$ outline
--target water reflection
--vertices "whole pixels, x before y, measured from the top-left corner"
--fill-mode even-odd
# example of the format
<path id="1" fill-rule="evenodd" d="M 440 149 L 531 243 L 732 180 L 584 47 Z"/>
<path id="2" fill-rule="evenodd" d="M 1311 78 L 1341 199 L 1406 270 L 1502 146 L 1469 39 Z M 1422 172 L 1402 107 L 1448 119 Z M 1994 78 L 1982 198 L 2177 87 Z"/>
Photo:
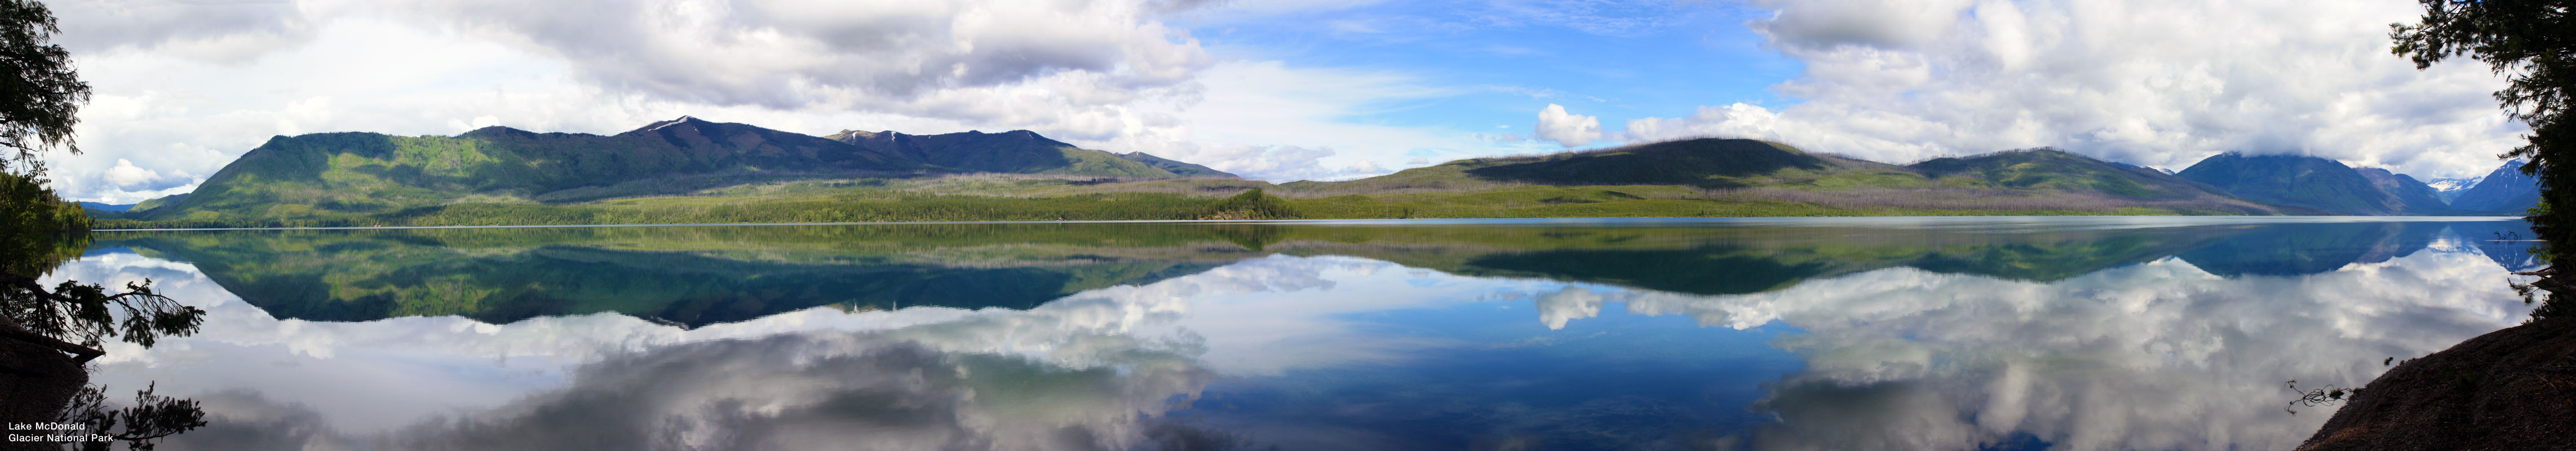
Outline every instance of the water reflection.
<path id="1" fill-rule="evenodd" d="M 151 380 L 206 401 L 216 423 L 172 449 L 388 448 L 859 449 L 1545 448 L 1608 449 L 2279 449 L 2295 443 L 2331 412 L 2282 413 L 2280 380 L 2356 385 L 2381 372 L 2380 358 L 2417 356 L 2519 321 L 2528 311 L 2505 287 L 2506 268 L 2529 263 L 2520 243 L 2494 241 L 2519 222 L 2317 222 L 2016 220 L 1885 224 L 1881 222 L 1360 225 L 1113 225 L 859 226 L 164 233 L 115 236 L 56 276 L 98 281 L 149 278 L 211 312 L 205 334 L 150 349 L 113 349 L 98 377 L 117 386 Z"/>
<path id="2" fill-rule="evenodd" d="M 1778 414 L 1782 420 L 1745 435 L 1759 449 L 1968 449 L 2012 443 L 2020 433 L 2065 449 L 2279 449 L 2294 445 L 2330 411 L 2294 416 L 2282 412 L 2280 380 L 2293 379 L 2353 386 L 2382 371 L 2381 357 L 2413 357 L 2518 320 L 2526 310 L 2505 298 L 2498 270 L 2473 253 L 2425 253 L 2298 278 L 2220 277 L 2174 259 L 2108 270 L 2047 285 L 1894 269 L 1754 296 L 1698 297 L 1631 292 L 1623 299 L 1632 313 L 1689 315 L 1702 324 L 1731 325 L 1777 321 L 1806 331 L 1772 343 L 1802 357 L 1808 369 L 1775 384 L 1771 395 L 1753 408 Z"/>

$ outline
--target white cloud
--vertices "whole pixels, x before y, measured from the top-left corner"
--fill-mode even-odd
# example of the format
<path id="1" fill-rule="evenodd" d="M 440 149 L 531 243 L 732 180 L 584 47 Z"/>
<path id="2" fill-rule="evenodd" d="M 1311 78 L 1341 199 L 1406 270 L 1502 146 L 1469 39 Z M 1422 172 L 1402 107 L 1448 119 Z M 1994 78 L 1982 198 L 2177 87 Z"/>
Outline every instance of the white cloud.
<path id="1" fill-rule="evenodd" d="M 1551 103 L 1539 112 L 1536 128 L 1536 135 L 1543 140 L 1555 141 L 1561 146 L 1570 148 L 1584 146 L 1595 140 L 1603 138 L 1603 134 L 1597 117 L 1570 114 L 1560 105 Z"/>
<path id="2" fill-rule="evenodd" d="M 106 181 L 114 185 L 123 186 L 137 185 L 161 178 L 157 172 L 133 166 L 130 161 L 118 158 L 116 166 L 109 169 L 105 174 Z"/>
<path id="3" fill-rule="evenodd" d="M 1755 5 L 1775 10 L 1774 18 L 1747 24 L 1784 45 L 1830 48 L 1839 45 L 1854 45 L 1888 48 L 1914 48 L 1942 38 L 1975 0 L 1944 0 L 1889 2 L 1874 0 L 1755 0 Z"/>
<path id="4" fill-rule="evenodd" d="M 1776 139 L 1801 147 L 1894 162 L 2040 146 L 2055 146 L 2108 159 L 2165 167 L 2182 167 L 2223 151 L 2310 154 L 2427 177 L 2475 176 L 2501 164 L 2492 157 L 2517 144 L 2522 125 L 2508 122 L 2487 95 L 2504 82 L 2473 63 L 2454 62 L 2418 72 L 2409 62 L 2388 53 L 2387 23 L 2415 21 L 2416 2 L 2393 0 L 2342 2 L 2329 9 L 2299 1 L 1919 1 L 1832 0 L 1760 3 L 1776 15 L 1747 24 L 1766 36 L 1771 46 L 1807 65 L 1804 75 L 1773 88 L 1802 102 L 1773 108 L 1742 104 L 1703 108 L 1687 117 L 1630 120 L 1624 139 L 1662 139 L 1698 135 L 1728 135 Z"/>

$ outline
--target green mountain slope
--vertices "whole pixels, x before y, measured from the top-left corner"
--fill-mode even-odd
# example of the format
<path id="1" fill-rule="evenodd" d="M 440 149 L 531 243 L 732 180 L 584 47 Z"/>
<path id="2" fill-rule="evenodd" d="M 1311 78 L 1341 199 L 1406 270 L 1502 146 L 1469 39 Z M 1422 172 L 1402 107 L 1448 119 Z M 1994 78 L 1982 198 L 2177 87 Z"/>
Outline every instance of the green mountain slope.
<path id="1" fill-rule="evenodd" d="M 1707 191 L 1710 198 L 1814 204 L 1839 208 L 1912 208 L 1946 210 L 2081 211 L 2129 214 L 2306 214 L 2314 211 L 2281 208 L 2233 197 L 2215 188 L 2149 169 L 2123 166 L 2051 149 L 2012 151 L 1961 158 L 1943 158 L 1905 166 L 1808 153 L 1784 144 L 1742 139 L 1695 139 L 1545 156 L 1470 159 L 1402 171 L 1389 175 L 1342 182 L 1291 182 L 1281 187 L 1325 196 L 1382 192 L 1492 190 L 1525 185 L 1574 186 L 1667 185 Z M 1568 203 L 1617 202 L 1614 195 L 1562 199 Z"/>
<path id="2" fill-rule="evenodd" d="M 1084 149 L 1024 130 L 988 134 L 976 131 L 935 135 L 909 135 L 890 131 L 870 132 L 846 130 L 825 138 L 937 166 L 968 172 L 1080 175 L 1151 178 L 1176 177 L 1176 173 L 1109 152 Z"/>
<path id="3" fill-rule="evenodd" d="M 2003 152 L 1963 158 L 1939 158 L 1907 166 L 1929 177 L 1958 177 L 1970 180 L 1967 184 L 1982 184 L 1993 188 L 2100 194 L 2134 199 L 2193 199 L 2227 196 L 2224 192 L 2213 187 L 2146 168 L 2119 165 L 2053 149 L 2034 149 Z"/>
<path id="4" fill-rule="evenodd" d="M 2333 160 L 2307 156 L 2269 155 L 2247 155 L 2231 152 L 2210 157 L 2176 174 L 2181 177 L 2215 186 L 2242 198 L 2280 205 L 2311 208 L 2345 214 L 2378 215 L 2436 215 L 2457 213 L 2436 198 L 2431 188 L 2411 178 L 2389 174 L 2383 170 L 2356 170 Z"/>
<path id="5" fill-rule="evenodd" d="M 1170 178 L 1174 173 L 1103 151 L 1081 149 L 1025 131 L 996 134 L 966 133 L 922 137 L 882 132 L 903 145 L 875 146 L 735 124 L 684 117 L 613 135 L 532 132 L 493 126 L 454 136 L 396 136 L 372 133 L 328 133 L 274 138 L 213 175 L 193 193 L 145 202 L 121 218 L 144 220 L 227 221 L 399 214 L 458 203 L 514 204 L 579 202 L 624 197 L 686 194 L 705 189 L 797 179 L 871 177 L 912 177 L 931 174 L 1002 172 L 1104 177 Z"/>
<path id="6" fill-rule="evenodd" d="M 1793 179 L 1807 179 L 1829 172 L 1843 172 L 1849 168 L 1782 144 L 1741 139 L 1693 139 L 1589 151 L 1525 157 L 1474 158 L 1401 171 L 1388 175 L 1341 182 L 1291 182 L 1283 187 L 1324 191 L 1441 190 L 1478 189 L 1517 184 L 1572 186 L 1595 185 L 1680 185 L 1706 187 L 1731 187 Z"/>
<path id="7" fill-rule="evenodd" d="M 135 212 L 149 210 L 173 204 L 188 197 L 189 192 L 141 201 L 130 208 L 126 212 Z"/>
<path id="8" fill-rule="evenodd" d="M 1618 185 L 1622 184 L 1724 186 L 1742 186 L 1756 182 L 1748 178 L 1774 175 L 1788 170 L 1821 171 L 1836 168 L 1832 163 L 1783 144 L 1751 140 L 1695 139 L 1536 157 L 1470 160 L 1463 172 L 1475 177 L 1493 180 L 1558 185 Z"/>
<path id="9" fill-rule="evenodd" d="M 925 170 L 929 166 L 829 140 L 737 124 L 720 124 L 685 117 L 610 136 L 531 132 L 493 126 L 452 137 L 410 137 L 368 133 L 327 133 L 274 138 L 213 175 L 198 190 L 172 204 L 141 211 L 145 218 L 200 218 L 210 216 L 305 217 L 330 213 L 371 213 L 442 204 L 474 195 L 520 201 L 558 196 L 572 190 L 659 179 L 756 174 L 767 172 L 892 173 Z"/>

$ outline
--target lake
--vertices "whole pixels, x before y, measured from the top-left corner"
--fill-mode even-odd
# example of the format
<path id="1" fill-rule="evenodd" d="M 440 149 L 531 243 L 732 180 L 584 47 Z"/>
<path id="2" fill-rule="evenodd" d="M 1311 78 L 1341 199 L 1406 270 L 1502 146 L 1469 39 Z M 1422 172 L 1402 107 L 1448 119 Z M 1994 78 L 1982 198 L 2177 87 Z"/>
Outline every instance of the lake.
<path id="1" fill-rule="evenodd" d="M 211 425 L 171 439 L 164 449 L 1915 449 L 2288 449 L 2315 430 L 2336 406 L 2292 406 L 2298 389 L 2366 384 L 2388 366 L 2524 320 L 2530 309 L 2506 284 L 2533 267 L 2526 224 L 2514 218 L 2009 217 L 1919 218 L 1340 221 L 1235 223 L 1009 223 L 101 232 L 87 253 L 47 278 L 120 283 L 151 278 L 164 294 L 210 311 L 202 332 L 146 349 L 114 342 L 93 377 L 114 395 L 157 382 L 160 393 L 202 401 Z"/>

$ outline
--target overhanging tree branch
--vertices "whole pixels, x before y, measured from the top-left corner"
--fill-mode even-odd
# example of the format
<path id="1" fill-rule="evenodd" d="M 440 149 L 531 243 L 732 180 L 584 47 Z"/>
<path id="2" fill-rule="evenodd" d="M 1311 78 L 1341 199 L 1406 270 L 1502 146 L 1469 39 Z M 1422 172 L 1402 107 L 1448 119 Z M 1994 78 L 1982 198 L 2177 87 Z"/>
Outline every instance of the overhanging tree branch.
<path id="1" fill-rule="evenodd" d="M 151 290 L 151 280 L 127 284 L 125 292 L 110 294 L 101 286 L 65 282 L 49 290 L 34 278 L 0 272 L 0 290 L 12 291 L 35 302 L 8 307 L 23 310 L 0 316 L 0 335 L 75 354 L 75 362 L 84 363 L 104 353 L 98 347 L 104 337 L 113 337 L 150 348 L 161 335 L 192 335 L 202 323 L 204 310 L 180 304 Z M 79 339 L 79 344 L 66 339 Z"/>

